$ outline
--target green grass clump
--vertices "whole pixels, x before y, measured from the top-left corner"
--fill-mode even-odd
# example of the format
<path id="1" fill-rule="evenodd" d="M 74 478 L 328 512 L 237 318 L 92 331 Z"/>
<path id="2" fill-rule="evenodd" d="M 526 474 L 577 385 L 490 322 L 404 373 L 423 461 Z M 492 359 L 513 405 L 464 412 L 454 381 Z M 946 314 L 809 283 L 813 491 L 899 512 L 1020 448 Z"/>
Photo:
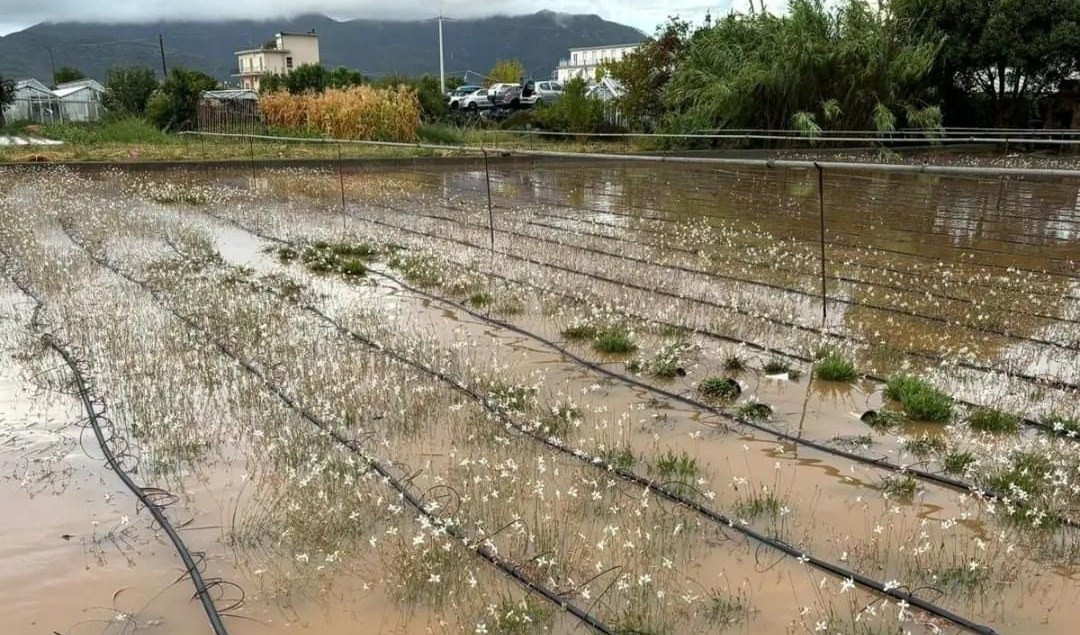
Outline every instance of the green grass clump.
<path id="1" fill-rule="evenodd" d="M 389 266 L 400 271 L 409 282 L 421 287 L 438 287 L 444 282 L 444 269 L 438 264 L 434 258 L 420 254 L 397 253 L 386 262 Z"/>
<path id="2" fill-rule="evenodd" d="M 958 566 L 945 569 L 936 574 L 937 583 L 943 590 L 969 594 L 974 593 L 984 588 L 989 583 L 989 571 L 982 567 Z"/>
<path id="3" fill-rule="evenodd" d="M 733 507 L 737 518 L 744 520 L 754 520 L 760 517 L 765 516 L 775 517 L 779 515 L 783 503 L 771 493 L 765 493 L 767 494 L 755 495 L 748 500 L 740 501 Z"/>
<path id="4" fill-rule="evenodd" d="M 658 457 L 650 468 L 651 472 L 664 479 L 673 479 L 683 482 L 692 482 L 699 475 L 699 469 L 696 459 L 685 452 L 678 454 L 668 451 Z"/>
<path id="5" fill-rule="evenodd" d="M 861 419 L 867 425 L 876 431 L 881 432 L 888 432 L 902 426 L 905 420 L 903 416 L 898 413 L 887 410 L 878 411 L 865 413 Z"/>
<path id="6" fill-rule="evenodd" d="M 582 341 L 594 339 L 598 333 L 598 329 L 596 326 L 583 323 L 571 325 L 562 331 L 563 337 L 570 341 Z"/>
<path id="7" fill-rule="evenodd" d="M 772 415 L 773 411 L 771 407 L 765 404 L 757 402 L 749 402 L 741 405 L 737 408 L 736 413 L 737 418 L 749 421 L 755 421 L 769 419 Z"/>
<path id="8" fill-rule="evenodd" d="M 706 602 L 704 616 L 707 622 L 713 626 L 720 627 L 731 625 L 740 622 L 747 612 L 748 608 L 740 597 L 721 592 L 717 588 L 709 591 L 709 596 Z"/>
<path id="9" fill-rule="evenodd" d="M 1040 423 L 1052 430 L 1061 432 L 1068 435 L 1076 436 L 1080 436 L 1080 418 L 1069 418 L 1056 413 L 1052 413 L 1040 419 Z"/>
<path id="10" fill-rule="evenodd" d="M 492 387 L 489 394 L 493 401 L 498 405 L 513 411 L 523 412 L 527 410 L 534 404 L 537 391 L 535 387 L 521 386 L 514 386 L 501 384 L 497 384 Z"/>
<path id="11" fill-rule="evenodd" d="M 899 499 L 908 501 L 913 499 L 918 490 L 918 482 L 912 476 L 891 476 L 884 479 L 882 485 L 883 491 L 888 495 Z"/>
<path id="12" fill-rule="evenodd" d="M 484 291 L 479 291 L 471 294 L 466 300 L 467 304 L 475 308 L 484 308 L 490 305 L 493 301 L 491 294 Z"/>
<path id="13" fill-rule="evenodd" d="M 75 145 L 91 145 L 111 143 L 138 144 L 171 144 L 176 142 L 176 138 L 166 134 L 145 119 L 137 117 L 111 118 L 101 122 L 87 123 L 62 123 L 46 124 L 41 127 L 42 136 Z"/>
<path id="14" fill-rule="evenodd" d="M 899 402 L 908 416 L 914 420 L 932 422 L 946 422 L 952 417 L 953 407 L 952 399 L 923 380 L 918 378 L 906 375 L 894 375 L 888 379 L 884 394 L 888 398 Z"/>
<path id="15" fill-rule="evenodd" d="M 922 458 L 923 458 L 946 451 L 947 445 L 945 440 L 938 436 L 931 435 L 927 433 L 924 433 L 918 437 L 907 439 L 903 444 L 905 449 L 913 455 Z"/>
<path id="16" fill-rule="evenodd" d="M 602 464 L 617 469 L 628 470 L 632 468 L 636 462 L 636 457 L 630 447 L 626 446 L 607 448 L 596 453 L 596 457 Z"/>
<path id="17" fill-rule="evenodd" d="M 858 376 L 856 368 L 852 361 L 842 357 L 836 353 L 831 353 L 818 361 L 814 368 L 815 377 L 821 380 L 827 381 L 848 382 L 855 380 Z"/>
<path id="18" fill-rule="evenodd" d="M 626 330 L 616 328 L 603 329 L 597 333 L 593 342 L 593 349 L 599 352 L 609 354 L 626 354 L 634 352 L 637 348 Z"/>
<path id="19" fill-rule="evenodd" d="M 557 403 L 541 418 L 540 429 L 548 435 L 563 436 L 581 420 L 580 410 L 574 405 L 570 403 Z"/>
<path id="20" fill-rule="evenodd" d="M 738 397 L 741 392 L 741 388 L 737 382 L 731 378 L 716 376 L 706 378 L 698 385 L 698 392 L 705 398 L 716 401 L 721 401 L 730 400 Z"/>
<path id="21" fill-rule="evenodd" d="M 992 475 L 989 480 L 990 486 L 999 493 L 1016 498 L 1018 490 L 1030 497 L 1035 497 L 1042 493 L 1047 484 L 1046 475 L 1051 472 L 1053 468 L 1049 459 L 1044 456 L 1029 452 L 1022 452 L 1013 456 L 1008 467 Z"/>
<path id="22" fill-rule="evenodd" d="M 951 474 L 963 474 L 976 460 L 975 456 L 971 453 L 966 451 L 954 451 L 947 454 L 943 460 L 943 464 L 945 471 Z"/>
<path id="23" fill-rule="evenodd" d="M 1019 430 L 1020 420 L 1018 416 L 998 410 L 989 408 L 978 408 L 971 413 L 968 418 L 968 423 L 973 429 L 986 432 L 999 433 L 1014 433 Z"/>
<path id="24" fill-rule="evenodd" d="M 795 369 L 789 361 L 779 358 L 775 358 L 770 360 L 763 365 L 762 369 L 766 374 L 771 375 L 787 374 L 789 378 L 793 380 L 797 379 L 802 375 L 801 371 Z"/>
<path id="25" fill-rule="evenodd" d="M 723 367 L 726 371 L 736 372 L 745 370 L 747 366 L 746 360 L 736 353 L 732 353 L 724 359 Z"/>
<path id="26" fill-rule="evenodd" d="M 422 141 L 433 144 L 454 145 L 461 145 L 464 141 L 464 137 L 459 130 L 443 124 L 432 123 L 422 125 L 418 131 L 418 136 Z"/>

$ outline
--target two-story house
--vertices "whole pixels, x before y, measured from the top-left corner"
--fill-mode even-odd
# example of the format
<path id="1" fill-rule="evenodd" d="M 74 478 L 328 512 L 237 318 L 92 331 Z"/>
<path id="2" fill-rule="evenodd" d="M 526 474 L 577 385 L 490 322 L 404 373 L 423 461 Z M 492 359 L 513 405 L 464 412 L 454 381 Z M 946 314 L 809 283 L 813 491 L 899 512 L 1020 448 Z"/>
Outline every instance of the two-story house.
<path id="1" fill-rule="evenodd" d="M 266 73 L 284 75 L 304 64 L 318 64 L 320 61 L 318 36 L 313 32 L 307 33 L 277 33 L 274 38 L 259 48 L 236 51 L 238 63 L 238 72 L 233 75 L 238 77 L 242 88 L 259 91 L 260 79 Z"/>

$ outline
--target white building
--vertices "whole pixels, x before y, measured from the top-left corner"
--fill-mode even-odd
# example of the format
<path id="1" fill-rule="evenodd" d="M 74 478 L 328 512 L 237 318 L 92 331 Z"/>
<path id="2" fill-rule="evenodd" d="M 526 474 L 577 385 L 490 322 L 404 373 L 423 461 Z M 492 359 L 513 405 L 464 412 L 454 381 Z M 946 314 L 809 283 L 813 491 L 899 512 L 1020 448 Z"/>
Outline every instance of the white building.
<path id="1" fill-rule="evenodd" d="M 618 61 L 639 47 L 641 43 L 611 45 L 575 48 L 569 49 L 569 58 L 560 61 L 555 73 L 556 80 L 564 84 L 573 78 L 578 77 L 588 81 L 595 81 L 598 68 L 605 62 Z"/>
<path id="2" fill-rule="evenodd" d="M 239 78 L 241 88 L 258 91 L 260 86 L 260 77 L 267 73 L 283 75 L 305 64 L 320 64 L 318 36 L 313 32 L 300 34 L 280 32 L 275 35 L 274 39 L 264 44 L 261 48 L 236 51 L 238 63 L 238 72 L 233 75 Z"/>
<path id="3" fill-rule="evenodd" d="M 92 79 L 86 79 L 60 84 L 52 91 L 60 101 L 60 113 L 62 121 L 77 122 L 97 121 L 102 118 L 105 112 L 103 103 L 106 90 L 103 85 Z"/>

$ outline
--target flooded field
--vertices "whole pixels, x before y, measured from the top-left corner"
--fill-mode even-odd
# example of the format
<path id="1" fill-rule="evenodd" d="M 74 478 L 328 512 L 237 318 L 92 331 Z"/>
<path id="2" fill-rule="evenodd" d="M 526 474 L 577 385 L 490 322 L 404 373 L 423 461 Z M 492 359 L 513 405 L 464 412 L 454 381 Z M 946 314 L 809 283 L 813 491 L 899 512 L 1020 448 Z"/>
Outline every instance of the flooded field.
<path id="1" fill-rule="evenodd" d="M 0 503 L 0 605 L 7 633 L 98 633 L 232 633 L 846 633 L 1074 633 L 1080 612 L 1080 190 L 1077 182 L 855 174 L 815 172 L 586 162 L 532 164 L 493 158 L 489 166 L 470 160 L 320 168 L 78 172 L 61 168 L 0 170 L 0 349 Z"/>

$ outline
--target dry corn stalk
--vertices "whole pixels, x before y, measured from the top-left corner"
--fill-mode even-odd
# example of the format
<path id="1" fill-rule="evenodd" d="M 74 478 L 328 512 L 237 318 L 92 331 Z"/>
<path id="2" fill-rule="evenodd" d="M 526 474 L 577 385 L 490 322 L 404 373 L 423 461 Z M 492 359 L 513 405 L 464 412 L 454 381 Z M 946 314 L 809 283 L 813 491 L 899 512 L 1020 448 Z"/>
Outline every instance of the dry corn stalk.
<path id="1" fill-rule="evenodd" d="M 337 138 L 406 142 L 416 141 L 421 121 L 421 108 L 415 91 L 405 86 L 388 89 L 379 89 L 366 86 L 358 86 L 345 89 L 329 89 L 322 93 L 308 93 L 293 95 L 286 92 L 277 92 L 260 96 L 259 105 L 268 126 L 301 131 L 308 134 L 317 133 Z"/>

